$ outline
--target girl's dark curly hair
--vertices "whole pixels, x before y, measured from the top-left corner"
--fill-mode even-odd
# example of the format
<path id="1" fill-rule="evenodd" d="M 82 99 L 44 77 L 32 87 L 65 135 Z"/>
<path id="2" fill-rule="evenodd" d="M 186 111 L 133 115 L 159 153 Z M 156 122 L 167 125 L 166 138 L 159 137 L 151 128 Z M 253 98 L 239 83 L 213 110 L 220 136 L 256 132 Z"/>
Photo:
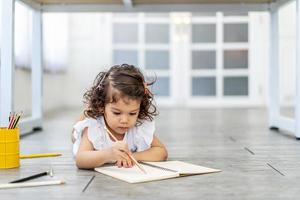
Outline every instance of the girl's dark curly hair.
<path id="1" fill-rule="evenodd" d="M 85 105 L 86 103 L 88 108 L 84 110 L 84 114 L 86 117 L 97 118 L 104 115 L 104 108 L 107 103 L 114 103 L 123 97 L 136 100 L 141 100 L 140 110 L 138 116 L 137 125 L 141 124 L 141 120 L 147 120 L 152 121 L 154 116 L 158 114 L 155 106 L 153 103 L 153 95 L 147 86 L 152 85 L 155 81 L 155 80 L 149 83 L 146 82 L 144 77 L 140 70 L 132 65 L 124 64 L 120 65 L 116 65 L 112 67 L 106 72 L 100 72 L 96 77 L 94 81 L 93 85 L 83 96 Z"/>

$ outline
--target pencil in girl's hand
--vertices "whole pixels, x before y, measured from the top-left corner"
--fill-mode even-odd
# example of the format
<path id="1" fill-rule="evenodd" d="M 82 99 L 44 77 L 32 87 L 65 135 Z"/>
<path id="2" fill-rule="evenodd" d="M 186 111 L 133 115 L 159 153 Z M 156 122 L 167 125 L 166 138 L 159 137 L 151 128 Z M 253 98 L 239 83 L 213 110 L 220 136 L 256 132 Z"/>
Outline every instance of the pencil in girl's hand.
<path id="1" fill-rule="evenodd" d="M 147 173 L 144 168 L 140 165 L 134 157 L 126 152 L 125 152 L 137 166 L 143 173 L 147 174 Z M 118 141 L 116 137 L 105 127 L 105 129 L 109 135 L 113 138 L 115 142 Z"/>
<path id="2" fill-rule="evenodd" d="M 118 141 L 116 137 L 107 129 L 109 128 L 104 127 L 108 134 L 112 137 L 115 142 Z"/>

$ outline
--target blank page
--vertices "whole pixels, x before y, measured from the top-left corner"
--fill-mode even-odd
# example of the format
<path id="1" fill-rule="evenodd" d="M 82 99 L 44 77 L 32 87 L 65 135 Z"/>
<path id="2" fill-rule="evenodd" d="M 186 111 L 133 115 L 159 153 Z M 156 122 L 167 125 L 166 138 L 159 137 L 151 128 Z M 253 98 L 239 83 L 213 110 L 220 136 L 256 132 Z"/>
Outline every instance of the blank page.
<path id="1" fill-rule="evenodd" d="M 188 163 L 179 161 L 167 161 L 163 162 L 144 162 L 147 163 L 160 167 L 177 171 L 180 174 L 202 174 L 207 173 L 220 172 L 221 170 L 210 168 L 205 167 Z"/>
<path id="2" fill-rule="evenodd" d="M 108 175 L 121 180 L 131 183 L 146 182 L 156 180 L 160 180 L 169 178 L 178 177 L 179 173 L 164 170 L 156 168 L 141 164 L 147 173 L 147 174 L 143 173 L 137 166 L 135 166 L 131 168 L 119 168 L 116 166 L 106 166 L 95 168 L 95 170 L 106 175 Z"/>

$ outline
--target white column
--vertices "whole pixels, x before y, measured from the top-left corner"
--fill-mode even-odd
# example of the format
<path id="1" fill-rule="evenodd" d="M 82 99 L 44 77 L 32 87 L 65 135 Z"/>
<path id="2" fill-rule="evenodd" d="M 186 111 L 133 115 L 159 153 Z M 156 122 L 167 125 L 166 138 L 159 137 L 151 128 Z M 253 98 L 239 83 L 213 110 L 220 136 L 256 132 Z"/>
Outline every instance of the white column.
<path id="1" fill-rule="evenodd" d="M 0 93 L 0 126 L 3 127 L 8 125 L 8 121 L 9 113 L 13 111 L 14 91 L 14 18 L 15 4 L 15 0 L 6 0 L 1 2 L 2 4 L 2 12 L 1 45 L 1 60 L 0 83 L 1 88 Z"/>
<path id="2" fill-rule="evenodd" d="M 269 93 L 268 98 L 269 108 L 269 127 L 272 128 L 279 128 L 278 125 L 278 121 L 280 112 L 279 97 L 280 92 L 279 85 L 280 87 L 279 80 L 279 37 L 278 16 L 278 10 L 276 7 L 275 10 L 271 10 L 270 13 L 270 27 L 269 32 L 270 30 L 269 36 L 270 40 L 269 41 L 269 67 L 268 71 L 269 77 L 268 76 L 269 82 L 268 81 Z"/>
<path id="3" fill-rule="evenodd" d="M 297 139 L 300 139 L 300 0 L 297 0 L 296 3 L 296 30 L 297 34 L 296 43 L 296 90 L 295 109 L 295 135 Z"/>
<path id="4" fill-rule="evenodd" d="M 32 72 L 31 77 L 32 75 L 32 118 L 34 119 L 41 118 L 42 116 L 42 15 L 40 10 L 33 10 L 32 17 Z"/>

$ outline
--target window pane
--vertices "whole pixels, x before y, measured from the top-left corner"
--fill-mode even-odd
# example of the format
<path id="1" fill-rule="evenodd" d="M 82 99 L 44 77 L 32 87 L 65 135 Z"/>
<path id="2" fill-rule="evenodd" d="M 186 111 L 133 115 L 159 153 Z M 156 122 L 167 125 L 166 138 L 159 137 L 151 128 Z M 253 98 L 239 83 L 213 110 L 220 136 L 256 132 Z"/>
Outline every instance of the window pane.
<path id="1" fill-rule="evenodd" d="M 114 17 L 117 18 L 130 18 L 137 19 L 138 15 L 137 13 L 114 13 Z"/>
<path id="2" fill-rule="evenodd" d="M 113 64 L 121 64 L 126 63 L 132 65 L 138 66 L 138 52 L 135 50 L 114 50 L 113 60 Z"/>
<path id="3" fill-rule="evenodd" d="M 192 42 L 195 43 L 212 43 L 216 42 L 216 25 L 212 24 L 193 24 L 192 27 Z"/>
<path id="4" fill-rule="evenodd" d="M 192 95 L 195 96 L 216 96 L 216 78 L 214 77 L 195 77 L 193 78 L 192 79 Z"/>
<path id="5" fill-rule="evenodd" d="M 246 12 L 226 12 L 222 14 L 225 16 L 248 16 L 248 13 Z"/>
<path id="6" fill-rule="evenodd" d="M 246 96 L 248 95 L 248 77 L 225 77 L 224 80 L 224 96 L 233 96 L 237 95 Z"/>
<path id="7" fill-rule="evenodd" d="M 137 43 L 138 41 L 138 25 L 129 23 L 128 24 L 122 23 L 116 23 L 114 24 L 113 35 L 113 42 L 116 43 Z"/>
<path id="8" fill-rule="evenodd" d="M 224 24 L 224 42 L 248 42 L 248 24 Z"/>
<path id="9" fill-rule="evenodd" d="M 145 16 L 148 17 L 155 17 L 159 18 L 166 17 L 164 18 L 169 17 L 169 13 L 145 13 Z"/>
<path id="10" fill-rule="evenodd" d="M 224 53 L 224 68 L 227 69 L 247 69 L 248 67 L 248 50 L 225 50 Z"/>
<path id="11" fill-rule="evenodd" d="M 165 24 L 146 24 L 145 30 L 146 36 L 145 34 L 145 39 L 146 43 L 169 43 L 169 25 Z"/>
<path id="12" fill-rule="evenodd" d="M 150 51 L 146 51 L 145 57 L 145 65 L 146 69 L 169 69 L 169 53 L 168 51 L 160 50 L 152 50 Z"/>
<path id="13" fill-rule="evenodd" d="M 205 17 L 216 16 L 216 13 L 214 12 L 196 12 L 192 13 L 192 16 L 199 17 L 197 16 L 201 17 Z"/>
<path id="14" fill-rule="evenodd" d="M 216 52 L 214 51 L 193 51 L 192 54 L 192 69 L 215 69 L 216 67 Z"/>
<path id="15" fill-rule="evenodd" d="M 155 83 L 151 86 L 151 91 L 152 91 L 154 95 L 159 96 L 169 96 L 170 94 L 170 88 L 169 79 L 171 78 L 167 77 L 157 77 L 157 79 Z M 152 80 L 154 79 L 149 79 Z"/>

